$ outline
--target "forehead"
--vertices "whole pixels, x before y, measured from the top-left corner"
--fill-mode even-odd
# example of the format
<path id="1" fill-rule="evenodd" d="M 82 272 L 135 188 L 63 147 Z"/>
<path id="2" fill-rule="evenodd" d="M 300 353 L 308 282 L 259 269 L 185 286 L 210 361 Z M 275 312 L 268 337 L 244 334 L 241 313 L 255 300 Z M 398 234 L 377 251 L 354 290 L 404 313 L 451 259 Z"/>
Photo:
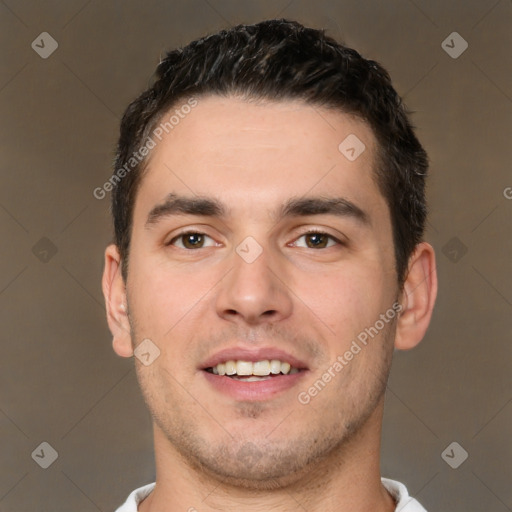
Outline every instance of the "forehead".
<path id="1" fill-rule="evenodd" d="M 346 196 L 355 202 L 383 206 L 384 202 L 373 179 L 374 156 L 376 152 L 376 142 L 370 127 L 360 119 L 334 110 L 321 108 L 298 101 L 261 102 L 255 103 L 232 97 L 209 96 L 197 98 L 197 105 L 191 109 L 184 109 L 167 124 L 160 124 L 161 130 L 151 135 L 155 145 L 151 152 L 135 205 L 135 218 L 140 210 L 147 210 L 172 191 L 194 195 L 222 197 L 229 206 L 241 209 L 259 206 L 255 214 L 282 202 L 291 197 L 301 197 L 309 194 L 320 195 L 330 194 Z M 167 122 L 180 107 L 178 103 L 162 119 L 162 123 Z"/>

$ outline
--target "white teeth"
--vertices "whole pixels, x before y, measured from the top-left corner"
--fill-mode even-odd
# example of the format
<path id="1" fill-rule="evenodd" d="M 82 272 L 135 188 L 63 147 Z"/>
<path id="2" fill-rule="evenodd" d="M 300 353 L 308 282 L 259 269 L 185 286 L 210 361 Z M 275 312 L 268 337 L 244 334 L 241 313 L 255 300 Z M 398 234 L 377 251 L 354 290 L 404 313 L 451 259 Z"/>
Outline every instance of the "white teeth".
<path id="1" fill-rule="evenodd" d="M 263 360 L 254 362 L 239 360 L 229 360 L 224 363 L 220 363 L 214 367 L 212 367 L 212 372 L 217 375 L 240 376 L 247 376 L 266 377 L 270 375 L 287 374 L 294 374 L 299 372 L 299 368 L 292 368 L 288 362 L 283 362 L 279 360 Z M 256 380 L 267 380 L 258 378 L 256 379 L 248 378 L 250 379 L 241 379 L 247 382 L 250 382 Z"/>
<path id="2" fill-rule="evenodd" d="M 237 375 L 242 376 L 248 376 L 253 374 L 253 366 L 252 362 L 242 361 L 237 361 L 236 364 L 236 371 Z"/>
<path id="3" fill-rule="evenodd" d="M 252 369 L 252 374 L 258 376 L 268 376 L 270 373 L 270 364 L 268 360 L 263 360 L 265 361 L 259 361 L 252 364 L 253 368 Z"/>
<path id="4" fill-rule="evenodd" d="M 278 360 L 271 360 L 270 363 L 270 372 L 273 374 L 279 374 L 281 371 L 281 362 Z"/>
<path id="5" fill-rule="evenodd" d="M 225 369 L 226 375 L 232 375 L 236 374 L 236 365 L 234 361 L 227 361 L 225 364 Z"/>

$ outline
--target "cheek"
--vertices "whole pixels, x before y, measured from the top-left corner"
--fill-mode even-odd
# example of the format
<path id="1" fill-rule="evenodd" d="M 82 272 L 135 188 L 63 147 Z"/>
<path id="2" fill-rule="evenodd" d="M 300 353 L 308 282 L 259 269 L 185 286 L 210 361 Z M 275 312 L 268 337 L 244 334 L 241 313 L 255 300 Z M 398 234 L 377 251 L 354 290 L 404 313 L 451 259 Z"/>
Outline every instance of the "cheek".
<path id="1" fill-rule="evenodd" d="M 382 269 L 376 266 L 346 265 L 345 267 L 315 275 L 314 279 L 309 278 L 305 280 L 298 290 L 297 297 L 303 297 L 306 304 L 314 311 L 317 316 L 331 328 L 331 334 L 343 339 L 358 332 L 366 326 L 374 323 L 376 318 L 389 307 L 386 286 L 383 278 Z"/>
<path id="2" fill-rule="evenodd" d="M 134 257 L 132 279 L 129 283 L 129 309 L 133 319 L 138 343 L 144 338 L 149 338 L 157 344 L 161 351 L 162 364 L 166 361 L 166 367 L 176 367 L 179 360 L 178 372 L 182 372 L 190 364 L 191 354 L 189 341 L 208 329 L 204 321 L 207 314 L 212 311 L 212 299 L 215 295 L 216 285 L 223 274 L 217 275 L 213 270 L 191 271 L 178 266 L 168 267 L 157 263 L 151 264 L 150 257 L 145 257 L 143 265 Z"/>
<path id="3" fill-rule="evenodd" d="M 160 338 L 168 333 L 197 301 L 200 296 L 198 292 L 187 277 L 182 275 L 178 272 L 171 274 L 163 272 L 160 267 L 148 264 L 149 257 L 144 265 L 137 265 L 137 259 L 130 260 L 132 271 L 128 281 L 129 303 L 130 311 L 135 320 L 140 335 L 150 337 Z"/>

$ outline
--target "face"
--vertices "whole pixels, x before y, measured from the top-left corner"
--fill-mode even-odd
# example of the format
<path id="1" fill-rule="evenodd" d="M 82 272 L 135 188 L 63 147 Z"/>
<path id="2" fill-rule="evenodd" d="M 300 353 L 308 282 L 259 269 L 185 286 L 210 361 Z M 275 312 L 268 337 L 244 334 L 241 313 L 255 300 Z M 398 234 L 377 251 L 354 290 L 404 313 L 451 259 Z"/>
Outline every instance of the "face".
<path id="1" fill-rule="evenodd" d="M 161 354 L 147 367 L 136 358 L 137 376 L 159 434 L 186 460 L 231 481 L 262 481 L 292 474 L 346 446 L 381 403 L 391 360 L 396 319 L 390 311 L 398 296 L 389 208 L 373 180 L 372 168 L 376 150 L 376 141 L 368 125 L 347 115 L 294 102 L 251 104 L 235 98 L 204 97 L 155 147 L 136 197 L 126 294 L 133 348 L 148 338 Z M 356 159 L 339 144 L 353 133 L 366 147 Z M 259 376 L 221 375 L 235 370 Z"/>

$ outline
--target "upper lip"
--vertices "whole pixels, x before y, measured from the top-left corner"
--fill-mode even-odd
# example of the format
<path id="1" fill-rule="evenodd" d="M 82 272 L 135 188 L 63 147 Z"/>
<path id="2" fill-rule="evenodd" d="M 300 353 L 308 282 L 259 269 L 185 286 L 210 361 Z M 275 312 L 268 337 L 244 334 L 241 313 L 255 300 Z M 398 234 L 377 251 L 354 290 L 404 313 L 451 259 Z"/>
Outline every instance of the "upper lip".
<path id="1" fill-rule="evenodd" d="M 205 369 L 214 367 L 219 364 L 230 360 L 254 362 L 266 360 L 279 360 L 283 362 L 287 362 L 294 368 L 303 369 L 307 369 L 307 365 L 301 360 L 283 350 L 271 347 L 264 347 L 256 349 L 252 349 L 240 347 L 232 347 L 221 350 L 210 357 L 201 364 L 200 369 Z"/>

